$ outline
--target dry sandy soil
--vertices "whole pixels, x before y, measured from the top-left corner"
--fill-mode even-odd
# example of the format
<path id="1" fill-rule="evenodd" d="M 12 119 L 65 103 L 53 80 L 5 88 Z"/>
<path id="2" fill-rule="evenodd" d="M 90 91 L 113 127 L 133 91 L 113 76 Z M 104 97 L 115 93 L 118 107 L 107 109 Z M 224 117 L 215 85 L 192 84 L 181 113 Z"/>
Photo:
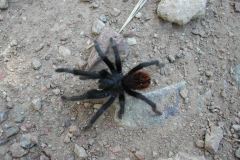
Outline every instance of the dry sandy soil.
<path id="1" fill-rule="evenodd" d="M 62 102 L 60 98 L 61 94 L 70 95 L 78 94 L 95 87 L 96 81 L 81 81 L 75 76 L 64 74 L 58 74 L 53 71 L 59 66 L 73 66 L 80 65 L 86 61 L 90 53 L 86 48 L 90 39 L 81 35 L 84 33 L 95 38 L 91 33 L 91 28 L 94 21 L 102 15 L 106 15 L 108 19 L 107 25 L 118 31 L 130 13 L 137 0 L 120 1 L 106 0 L 100 0 L 96 9 L 92 3 L 75 0 L 10 0 L 8 9 L 0 11 L 0 108 L 2 112 L 8 110 L 8 118 L 0 125 L 0 134 L 4 134 L 4 128 L 11 126 L 17 126 L 21 129 L 0 146 L 0 159 L 11 159 L 11 145 L 20 142 L 22 135 L 28 133 L 32 136 L 38 138 L 37 145 L 28 150 L 22 151 L 26 155 L 21 156 L 20 160 L 39 159 L 67 160 L 78 159 L 74 152 L 74 145 L 77 144 L 85 149 L 88 155 L 88 159 L 141 159 L 141 154 L 146 160 L 173 157 L 176 153 L 183 152 L 197 156 L 203 156 L 207 159 L 232 160 L 236 159 L 235 152 L 239 146 L 239 134 L 232 129 L 232 124 L 239 124 L 240 110 L 239 85 L 235 77 L 236 66 L 240 64 L 240 13 L 235 11 L 234 4 L 240 2 L 236 0 L 210 0 L 207 5 L 206 16 L 201 19 L 194 20 L 184 26 L 179 26 L 160 20 L 156 13 L 158 1 L 149 1 L 142 10 L 140 19 L 136 18 L 125 28 L 124 32 L 134 31 L 137 44 L 129 47 L 130 53 L 123 61 L 124 71 L 128 70 L 138 63 L 146 60 L 157 59 L 167 63 L 163 72 L 155 67 L 148 69 L 155 83 L 148 89 L 153 91 L 155 86 L 164 87 L 185 80 L 189 94 L 186 100 L 181 102 L 181 109 L 179 113 L 161 125 L 147 128 L 131 128 L 118 126 L 113 119 L 113 109 L 106 113 L 104 117 L 100 119 L 92 129 L 86 132 L 74 130 L 74 135 L 70 135 L 71 139 L 66 138 L 71 125 L 81 126 L 94 112 L 92 105 L 96 102 Z M 221 141 L 218 152 L 214 154 L 200 148 L 194 144 L 199 140 L 204 140 L 205 133 L 210 125 L 221 125 L 225 136 Z M 59 53 L 59 46 L 63 46 L 71 50 L 71 55 L 67 55 L 63 58 Z M 32 104 L 35 98 L 40 98 L 42 107 L 36 111 Z M 119 16 L 113 16 L 113 8 L 118 8 L 121 12 Z M 167 60 L 170 55 L 180 57 L 171 63 Z"/>

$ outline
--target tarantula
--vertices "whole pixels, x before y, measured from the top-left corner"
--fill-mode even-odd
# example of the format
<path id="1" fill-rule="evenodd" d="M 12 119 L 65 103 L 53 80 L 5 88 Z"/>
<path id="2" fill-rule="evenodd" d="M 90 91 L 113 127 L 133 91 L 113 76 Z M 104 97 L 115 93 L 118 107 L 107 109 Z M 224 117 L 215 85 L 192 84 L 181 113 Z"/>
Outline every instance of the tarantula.
<path id="1" fill-rule="evenodd" d="M 106 56 L 107 52 L 109 52 L 109 49 L 107 49 L 106 53 L 103 53 L 97 41 L 94 41 L 94 45 L 97 52 L 100 57 L 104 62 L 110 70 L 110 73 L 106 68 L 98 72 L 83 71 L 83 70 L 64 68 L 59 68 L 54 71 L 59 72 L 65 72 L 84 77 L 84 79 L 99 79 L 98 84 L 99 82 L 99 89 L 94 89 L 90 90 L 83 94 L 78 96 L 70 96 L 72 97 L 61 96 L 62 100 L 73 101 L 88 99 L 98 99 L 106 97 L 110 97 L 101 107 L 96 113 L 90 120 L 88 124 L 84 128 L 86 129 L 91 127 L 94 123 L 111 105 L 117 97 L 119 98 L 120 108 L 118 114 L 119 119 L 122 119 L 122 115 L 124 114 L 125 100 L 125 91 L 129 95 L 142 100 L 151 106 L 153 112 L 160 116 L 162 113 L 156 109 L 156 104 L 142 94 L 133 90 L 139 90 L 147 88 L 150 84 L 150 76 L 145 72 L 140 69 L 150 66 L 155 65 L 159 66 L 159 61 L 155 60 L 138 64 L 138 65 L 130 70 L 127 74 L 123 75 L 122 70 L 122 66 L 117 45 L 114 39 L 110 37 L 110 45 L 108 48 L 112 47 L 114 53 L 115 59 L 115 66 Z"/>

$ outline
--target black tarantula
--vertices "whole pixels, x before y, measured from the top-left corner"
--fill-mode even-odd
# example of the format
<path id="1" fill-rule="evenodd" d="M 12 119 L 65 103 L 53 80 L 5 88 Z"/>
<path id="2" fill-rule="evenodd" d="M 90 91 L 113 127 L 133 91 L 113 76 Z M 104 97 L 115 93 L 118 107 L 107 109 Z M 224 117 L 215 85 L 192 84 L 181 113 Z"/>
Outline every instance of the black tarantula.
<path id="1" fill-rule="evenodd" d="M 155 103 L 150 100 L 140 93 L 133 90 L 139 90 L 147 88 L 150 84 L 150 76 L 145 72 L 140 69 L 153 65 L 159 65 L 159 61 L 157 60 L 146 62 L 141 63 L 132 69 L 125 75 L 123 75 L 122 70 L 122 66 L 117 45 L 114 39 L 110 37 L 110 45 L 113 50 L 115 58 L 115 65 L 106 57 L 106 53 L 103 53 L 97 41 L 94 41 L 96 51 L 100 57 L 108 67 L 110 69 L 110 73 L 106 68 L 98 72 L 92 72 L 75 69 L 64 68 L 60 68 L 56 69 L 56 72 L 64 72 L 71 73 L 75 75 L 82 76 L 86 79 L 99 79 L 99 89 L 94 89 L 90 90 L 83 94 L 78 96 L 74 96 L 70 97 L 62 96 L 62 100 L 73 101 L 88 99 L 98 99 L 106 97 L 110 97 L 101 107 L 91 119 L 85 128 L 86 129 L 91 127 L 94 123 L 100 116 L 102 114 L 108 109 L 117 97 L 119 98 L 120 108 L 118 112 L 118 117 L 121 119 L 124 113 L 125 101 L 125 91 L 129 95 L 142 100 L 151 106 L 153 112 L 159 115 L 163 114 L 157 110 Z"/>

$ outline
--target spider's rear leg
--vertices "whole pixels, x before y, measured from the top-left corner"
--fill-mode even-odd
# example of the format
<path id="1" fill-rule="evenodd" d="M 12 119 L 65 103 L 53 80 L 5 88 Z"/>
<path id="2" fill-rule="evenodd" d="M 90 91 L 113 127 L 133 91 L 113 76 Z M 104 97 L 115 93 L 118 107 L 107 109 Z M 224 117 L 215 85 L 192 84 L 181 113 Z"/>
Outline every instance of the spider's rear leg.
<path id="1" fill-rule="evenodd" d="M 125 108 L 125 97 L 124 93 L 121 93 L 119 96 L 120 110 L 119 108 L 118 114 L 118 118 L 121 119 L 122 119 L 122 115 L 124 114 Z"/>
<path id="2" fill-rule="evenodd" d="M 146 97 L 140 93 L 127 89 L 126 88 L 126 92 L 130 95 L 134 97 L 142 100 L 151 106 L 153 112 L 154 112 L 158 115 L 162 115 L 162 112 L 158 111 L 156 105 L 156 104 Z"/>
<path id="3" fill-rule="evenodd" d="M 91 128 L 91 127 L 98 118 L 109 108 L 114 101 L 116 97 L 117 96 L 113 95 L 106 101 L 108 102 L 105 102 L 102 106 L 91 119 L 87 125 L 87 127 L 86 125 L 83 129 L 85 130 Z"/>
<path id="4" fill-rule="evenodd" d="M 111 94 L 110 93 L 102 90 L 98 90 L 92 89 L 94 90 L 90 90 L 83 94 L 78 96 L 74 96 L 68 97 L 64 96 L 60 97 L 63 99 L 61 100 L 72 101 L 77 101 L 87 99 L 98 99 L 107 97 Z"/>

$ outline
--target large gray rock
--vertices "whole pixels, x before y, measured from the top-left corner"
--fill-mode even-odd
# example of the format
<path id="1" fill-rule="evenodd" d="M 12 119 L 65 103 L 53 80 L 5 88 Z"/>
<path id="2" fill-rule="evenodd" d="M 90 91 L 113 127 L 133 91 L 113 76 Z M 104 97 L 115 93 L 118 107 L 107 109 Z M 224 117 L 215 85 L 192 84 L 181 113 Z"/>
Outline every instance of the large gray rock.
<path id="1" fill-rule="evenodd" d="M 189 22 L 191 19 L 199 17 L 205 14 L 206 4 L 207 0 L 161 0 L 161 1 L 158 6 L 157 12 L 160 17 L 165 20 L 181 25 L 183 25 Z"/>
<path id="2" fill-rule="evenodd" d="M 19 158 L 27 154 L 29 152 L 25 150 L 20 146 L 20 144 L 19 143 L 15 143 L 11 145 L 10 148 L 10 152 L 11 152 L 13 157 L 15 158 Z"/>
<path id="3" fill-rule="evenodd" d="M 218 151 L 219 145 L 223 137 L 223 131 L 221 127 L 219 126 L 211 126 L 211 127 L 207 132 L 205 136 L 205 149 L 210 152 L 212 153 L 216 153 Z"/>
<path id="4" fill-rule="evenodd" d="M 162 116 L 157 116 L 152 110 L 150 106 L 141 100 L 131 97 L 126 97 L 125 113 L 120 121 L 117 117 L 117 114 L 118 110 L 116 110 L 115 116 L 115 120 L 121 124 L 121 125 L 131 127 L 149 127 L 153 125 L 158 125 L 162 123 L 170 117 L 176 115 L 179 109 L 180 100 L 181 100 L 179 92 L 183 89 L 185 88 L 186 83 L 187 82 L 183 81 L 178 83 L 164 88 L 160 88 L 150 92 L 143 94 L 157 104 L 157 106 L 158 110 L 163 112 Z"/>

